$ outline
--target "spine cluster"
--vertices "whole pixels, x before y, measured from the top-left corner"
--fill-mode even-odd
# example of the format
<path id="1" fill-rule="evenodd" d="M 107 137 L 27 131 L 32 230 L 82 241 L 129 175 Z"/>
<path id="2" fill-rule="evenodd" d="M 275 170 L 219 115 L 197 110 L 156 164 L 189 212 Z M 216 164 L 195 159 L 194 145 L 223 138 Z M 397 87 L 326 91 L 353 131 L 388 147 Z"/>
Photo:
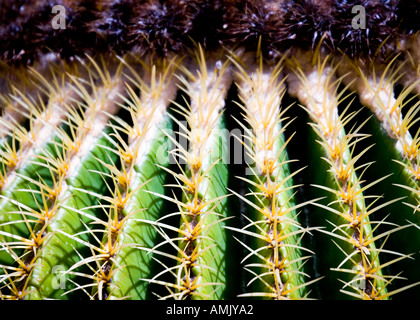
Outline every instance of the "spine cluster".
<path id="1" fill-rule="evenodd" d="M 289 167 L 289 161 L 286 150 L 289 140 L 285 141 L 284 132 L 287 126 L 284 112 L 279 107 L 285 91 L 285 87 L 281 63 L 271 67 L 263 66 L 261 59 L 260 63 L 243 68 L 238 64 L 237 82 L 240 92 L 241 105 L 248 127 L 245 127 L 246 139 L 250 142 L 247 146 L 247 152 L 250 156 L 249 168 L 251 177 L 241 178 L 246 181 L 252 191 L 246 197 L 238 196 L 250 206 L 249 214 L 245 216 L 246 226 L 238 231 L 245 235 L 248 241 L 241 242 L 249 253 L 244 257 L 243 262 L 250 261 L 245 267 L 253 276 L 248 284 L 259 283 L 251 286 L 254 290 L 241 296 L 270 298 L 277 299 L 304 298 L 307 293 L 306 287 L 310 282 L 305 283 L 306 274 L 303 269 L 303 264 L 309 258 L 303 254 L 307 251 L 300 243 L 303 236 L 310 229 L 302 227 L 298 220 L 297 209 L 305 204 L 297 204 L 294 195 L 294 189 L 299 187 L 293 184 L 293 176 L 297 173 L 291 173 Z"/>

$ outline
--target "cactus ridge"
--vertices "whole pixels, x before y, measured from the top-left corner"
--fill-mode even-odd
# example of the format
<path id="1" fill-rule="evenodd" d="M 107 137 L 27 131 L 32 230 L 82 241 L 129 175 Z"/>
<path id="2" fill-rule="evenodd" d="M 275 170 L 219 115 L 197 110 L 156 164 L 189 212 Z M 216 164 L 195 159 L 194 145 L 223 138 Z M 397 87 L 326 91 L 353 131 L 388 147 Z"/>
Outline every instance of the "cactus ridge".
<path id="1" fill-rule="evenodd" d="M 171 282 L 163 282 L 158 279 L 161 274 L 148 281 L 166 285 L 170 294 L 162 298 L 174 297 L 178 299 L 187 297 L 196 298 L 208 298 L 213 299 L 222 297 L 223 288 L 226 276 L 224 257 L 226 236 L 223 228 L 228 212 L 224 203 L 227 196 L 226 189 L 226 166 L 219 157 L 223 155 L 224 141 L 223 133 L 219 133 L 223 128 L 224 122 L 220 112 L 224 106 L 224 100 L 230 85 L 230 71 L 228 67 L 228 60 L 224 63 L 212 59 L 207 61 L 203 49 L 198 46 L 195 60 L 190 62 L 197 65 L 197 72 L 192 72 L 185 68 L 178 78 L 184 91 L 188 94 L 191 100 L 187 108 L 178 105 L 180 115 L 184 117 L 187 125 L 177 120 L 184 135 L 188 142 L 188 146 L 184 146 L 175 141 L 175 148 L 173 152 L 180 168 L 180 174 L 167 170 L 177 178 L 174 186 L 182 189 L 182 199 L 175 198 L 168 199 L 176 204 L 179 211 L 172 214 L 180 215 L 180 227 L 175 227 L 162 223 L 157 223 L 163 238 L 173 246 L 176 252 L 172 257 L 178 263 L 173 268 L 169 267 L 164 271 L 172 274 L 176 281 Z M 167 229 L 178 233 L 173 239 L 167 234 Z M 181 168 L 181 162 L 185 163 L 185 168 Z"/>
<path id="2" fill-rule="evenodd" d="M 248 223 L 241 229 L 232 229 L 245 235 L 250 240 L 245 242 L 237 239 L 249 252 L 241 262 L 250 261 L 243 267 L 254 276 L 248 281 L 248 286 L 255 282 L 260 282 L 261 286 L 254 286 L 256 291 L 242 294 L 241 297 L 261 297 L 278 299 L 291 298 L 305 298 L 307 294 L 304 289 L 311 281 L 306 282 L 301 278 L 308 277 L 303 270 L 303 266 L 309 257 L 301 253 L 306 251 L 311 252 L 300 244 L 302 237 L 313 228 L 303 228 L 298 220 L 297 210 L 308 203 L 295 204 L 293 189 L 300 187 L 292 183 L 293 176 L 299 172 L 290 173 L 288 166 L 291 161 L 287 156 L 286 149 L 289 141 L 284 141 L 284 132 L 287 127 L 284 111 L 277 109 L 285 92 L 281 62 L 271 68 L 264 68 L 261 57 L 254 67 L 244 68 L 237 62 L 237 80 L 240 91 L 241 104 L 238 104 L 244 112 L 244 118 L 249 127 L 244 127 L 247 140 L 251 141 L 251 145 L 244 144 L 251 160 L 249 166 L 251 178 L 238 177 L 246 182 L 250 187 L 250 191 L 245 197 L 236 193 L 238 197 L 257 213 L 243 216 Z M 241 121 L 237 119 L 239 125 L 243 125 Z"/>

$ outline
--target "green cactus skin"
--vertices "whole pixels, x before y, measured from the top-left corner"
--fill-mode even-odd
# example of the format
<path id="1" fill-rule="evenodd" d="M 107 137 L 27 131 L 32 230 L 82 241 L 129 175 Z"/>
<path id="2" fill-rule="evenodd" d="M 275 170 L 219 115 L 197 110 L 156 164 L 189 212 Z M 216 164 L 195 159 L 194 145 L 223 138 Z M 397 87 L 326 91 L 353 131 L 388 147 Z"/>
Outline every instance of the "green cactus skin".
<path id="1" fill-rule="evenodd" d="M 343 108 L 340 103 L 349 89 L 358 91 L 348 83 L 342 92 L 339 88 L 344 78 L 337 78 L 337 68 L 330 59 L 317 53 L 308 60 L 307 53 L 298 53 L 295 61 L 283 61 L 284 69 L 239 59 L 233 54 L 216 55 L 198 48 L 195 60 L 177 61 L 166 84 L 172 88 L 160 87 L 159 77 L 171 68 L 149 68 L 155 60 L 143 60 L 141 69 L 148 72 L 135 74 L 130 59 L 106 64 L 103 71 L 91 57 L 86 60 L 90 72 L 80 79 L 70 75 L 72 87 L 76 94 L 69 103 L 63 103 L 64 116 L 38 148 L 31 148 L 31 158 L 25 158 L 13 180 L 2 191 L 0 202 L 0 289 L 0 299 L 229 299 L 233 298 L 300 299 L 310 298 L 347 299 L 396 299 L 418 291 L 419 277 L 416 273 L 418 246 L 416 241 L 407 242 L 406 238 L 419 239 L 419 192 L 417 178 L 410 174 L 410 162 L 390 134 L 378 113 L 355 112 L 358 105 L 353 102 Z M 239 177 L 247 191 L 229 190 L 229 182 L 232 178 L 228 161 L 227 120 L 223 114 L 227 92 L 232 85 L 232 75 L 238 72 L 244 76 L 235 82 L 238 90 L 237 104 L 229 107 L 241 109 L 235 119 L 251 140 L 256 137 L 258 125 L 250 120 L 253 99 L 259 92 L 266 98 L 272 94 L 280 100 L 270 109 L 263 103 L 270 116 L 261 112 L 258 116 L 272 118 L 275 124 L 263 145 L 272 143 L 276 157 L 266 161 L 244 164 L 252 175 Z M 129 161 L 130 135 L 137 129 L 134 118 L 128 121 L 120 117 L 136 114 L 134 105 L 161 97 L 164 89 L 172 92 L 161 106 L 160 121 L 153 122 L 153 138 L 138 149 L 139 153 Z M 305 124 L 308 149 L 304 160 L 309 167 L 297 171 L 290 155 L 300 142 L 286 136 L 285 129 L 290 125 L 282 115 L 292 114 L 296 105 L 285 108 L 280 102 L 285 91 L 297 98 L 309 117 L 298 121 Z M 174 167 L 160 162 L 158 152 L 170 142 L 175 146 L 169 153 L 179 161 Z M 245 95 L 247 75 L 255 80 L 259 73 L 272 79 L 268 86 L 255 82 L 250 95 Z M 262 211 L 272 205 L 287 212 L 270 225 Z M 46 208 L 54 208 L 54 214 L 45 225 L 34 220 L 34 213 Z M 267 244 L 267 236 L 275 231 L 285 234 L 275 251 Z M 420 104 L 414 102 L 408 109 L 406 127 L 414 124 Z M 418 134 L 411 129 L 414 168 L 418 163 Z M 178 91 L 182 91 L 185 103 L 174 103 L 174 117 L 167 109 Z M 261 186 L 279 185 L 276 197 L 266 197 Z M 183 145 L 171 134 L 174 123 L 180 126 L 178 137 L 184 137 L 188 145 Z M 345 176 L 337 178 L 336 161 L 350 168 Z M 241 212 L 232 211 L 229 195 L 242 203 Z M 55 200 L 46 196 L 56 185 L 64 189 Z M 403 108 L 410 87 L 397 99 L 398 108 Z M 59 164 L 69 163 L 69 174 L 60 174 Z M 82 121 L 84 125 L 98 121 L 94 130 L 83 131 Z M 246 150 L 254 160 L 260 154 L 254 153 L 257 143 Z M 336 134 L 332 140 L 323 132 L 327 125 Z M 240 253 L 232 251 L 231 241 L 239 241 Z M 80 155 L 72 149 L 83 144 L 86 152 Z M 123 173 L 130 168 L 133 176 L 124 181 Z M 355 213 L 354 226 L 347 219 L 348 212 Z M 283 269 L 271 267 L 285 257 Z M 39 245 L 28 250 L 35 234 Z M 98 114 L 92 106 L 111 108 Z M 31 132 L 15 123 L 16 132 Z M 150 102 L 148 111 L 156 111 L 158 107 Z M 25 144 L 19 133 L 17 147 Z M 354 189 L 343 190 L 343 181 Z M 71 113 L 67 107 L 73 103 L 77 106 Z M 30 228 L 21 219 L 31 219 Z M 357 250 L 357 241 L 367 243 Z M 176 183 L 166 184 L 169 175 Z M 230 224 L 231 219 L 239 221 L 239 226 Z M 365 286 L 362 290 L 357 286 L 365 281 Z M 35 113 L 31 122 L 40 117 Z M 120 227 L 115 233 L 114 222 Z M 339 149 L 332 147 L 338 141 Z"/>
<path id="2" fill-rule="evenodd" d="M 99 192 L 106 187 L 97 183 L 96 179 L 92 177 L 91 170 L 100 169 L 102 164 L 96 160 L 102 158 L 106 161 L 106 154 L 100 149 L 100 145 L 105 138 L 101 135 L 110 116 L 105 112 L 115 112 L 117 99 L 118 82 L 113 83 L 111 79 L 108 83 L 111 87 L 103 89 L 107 102 L 101 105 L 104 97 L 96 94 L 95 100 L 91 100 L 91 104 L 86 108 L 86 116 L 79 125 L 75 141 L 66 146 L 67 157 L 65 163 L 59 163 L 57 168 L 59 184 L 51 204 L 44 198 L 41 206 L 37 203 L 40 214 L 45 217 L 34 228 L 31 240 L 34 244 L 32 249 L 25 253 L 26 273 L 22 281 L 16 276 L 18 282 L 23 281 L 23 289 L 18 289 L 18 295 L 27 295 L 31 298 L 38 299 L 52 296 L 58 298 L 55 294 L 57 289 L 52 283 L 56 275 L 52 271 L 54 266 L 61 265 L 65 268 L 70 266 L 68 260 L 75 259 L 70 254 L 76 254 L 77 247 L 74 247 L 67 237 L 63 238 L 63 234 L 73 234 L 83 231 L 85 216 L 73 211 L 87 207 L 87 201 L 91 204 L 90 196 L 73 190 L 75 188 L 88 190 L 91 188 Z M 87 133 L 91 135 L 79 144 L 78 140 Z M 49 170 L 51 180 L 54 173 Z M 55 160 L 50 158 L 47 162 Z M 25 195 L 31 195 L 28 191 Z M 46 166 L 45 171 L 50 167 Z"/>
<path id="3" fill-rule="evenodd" d="M 142 156 L 142 161 L 135 166 L 135 173 L 130 191 L 135 191 L 131 196 L 124 212 L 131 217 L 124 223 L 119 240 L 120 244 L 125 246 L 119 252 L 115 260 L 115 264 L 122 267 L 113 274 L 111 282 L 115 284 L 115 288 L 110 288 L 111 299 L 119 299 L 125 297 L 130 297 L 130 299 L 143 299 L 150 298 L 151 294 L 148 290 L 147 282 L 142 280 L 153 277 L 155 271 L 151 266 L 153 265 L 152 254 L 147 250 L 143 250 L 139 247 L 150 249 L 156 244 L 157 233 L 153 226 L 141 220 L 154 221 L 158 220 L 161 216 L 164 206 L 163 200 L 149 192 L 164 194 L 165 190 L 164 186 L 167 173 L 155 164 L 159 162 L 155 153 L 152 152 Z M 158 132 L 150 149 L 157 150 L 163 145 L 167 144 L 165 132 L 172 130 L 172 124 L 170 119 L 167 115 L 157 127 L 160 132 Z M 135 243 L 138 247 L 133 247 L 129 245 Z M 139 208 L 146 208 L 140 211 Z"/>
<path id="4" fill-rule="evenodd" d="M 178 299 L 222 299 L 228 297 L 231 289 L 226 286 L 228 276 L 226 272 L 229 262 L 227 248 L 227 233 L 223 227 L 229 214 L 227 203 L 227 192 L 228 176 L 227 165 L 223 162 L 223 158 L 227 153 L 227 138 L 225 130 L 225 120 L 219 112 L 223 107 L 230 80 L 229 72 L 226 63 L 218 65 L 212 58 L 207 63 L 204 51 L 200 47 L 197 53 L 197 72 L 183 69 L 185 76 L 178 77 L 184 86 L 183 90 L 191 100 L 188 110 L 180 106 L 181 111 L 188 123 L 189 128 L 180 123 L 182 129 L 187 135 L 189 147 L 178 145 L 178 158 L 186 161 L 186 165 L 181 174 L 177 175 L 178 184 L 182 189 L 182 199 L 167 199 L 178 204 L 180 219 L 180 224 L 177 238 L 173 239 L 163 229 L 162 234 L 165 239 L 173 245 L 176 251 L 172 258 L 177 261 L 177 265 L 167 268 L 166 272 L 170 272 L 176 280 L 171 283 L 162 281 L 155 277 L 149 281 L 166 285 L 173 290 L 166 298 L 171 297 Z M 172 229 L 166 225 L 160 224 L 165 229 Z"/>
<path id="5" fill-rule="evenodd" d="M 41 299 L 47 297 L 59 299 L 64 291 L 60 288 L 58 291 L 52 283 L 57 275 L 53 270 L 53 266 L 63 266 L 66 270 L 75 263 L 79 257 L 76 251 L 81 251 L 83 248 L 65 234 L 75 234 L 79 232 L 85 231 L 84 225 L 89 224 L 92 220 L 87 218 L 76 211 L 83 209 L 94 203 L 95 198 L 83 192 L 71 189 L 78 188 L 93 192 L 102 193 L 106 192 L 105 185 L 97 183 L 97 178 L 88 171 L 92 170 L 103 171 L 107 170 L 97 160 L 109 161 L 107 155 L 100 146 L 107 143 L 106 138 L 102 137 L 96 141 L 91 151 L 82 159 L 80 167 L 77 170 L 77 174 L 68 179 L 69 190 L 61 196 L 66 200 L 62 202 L 53 219 L 46 231 L 51 234 L 51 238 L 47 238 L 46 243 L 43 247 L 35 263 L 37 264 L 30 279 L 28 288 L 29 292 L 34 291 L 27 297 L 30 299 Z M 95 216 L 97 210 L 83 210 L 84 214 Z M 92 241 L 88 233 L 86 236 L 80 237 L 85 241 Z"/>
<path id="6" fill-rule="evenodd" d="M 366 178 L 370 181 L 375 181 L 379 179 L 384 175 L 389 177 L 381 183 L 378 183 L 374 188 L 376 193 L 383 195 L 383 202 L 389 201 L 396 198 L 402 198 L 402 200 L 391 204 L 387 207 L 387 212 L 390 213 L 387 220 L 398 225 L 404 225 L 408 223 L 418 225 L 420 221 L 419 216 L 413 208 L 413 206 L 417 206 L 419 202 L 419 194 L 412 190 L 418 190 L 418 184 L 412 177 L 403 164 L 407 162 L 396 147 L 396 140 L 389 137 L 379 121 L 372 115 L 371 111 L 365 109 L 361 112 L 361 116 L 369 120 L 366 124 L 363 133 L 371 135 L 370 141 L 374 144 L 366 153 L 366 161 L 376 161 L 366 173 Z M 415 239 L 419 230 L 414 227 L 402 230 L 388 242 L 387 248 L 392 251 L 408 254 L 412 254 L 412 259 L 405 259 L 396 263 L 390 267 L 391 272 L 395 274 L 404 269 L 401 275 L 411 283 L 416 283 L 420 281 L 420 277 L 416 270 L 418 267 L 418 247 L 416 241 L 406 241 L 403 239 Z M 399 293 L 399 299 L 405 297 L 409 298 L 412 294 L 418 294 L 419 288 L 415 286 L 413 289 Z M 387 157 L 377 157 L 381 154 L 387 154 Z M 401 285 L 408 281 L 401 280 Z"/>
<path id="7" fill-rule="evenodd" d="M 147 282 L 143 280 L 154 277 L 157 268 L 153 262 L 154 255 L 149 250 L 156 245 L 158 234 L 154 225 L 150 223 L 159 220 L 165 209 L 164 200 L 154 194 L 165 194 L 164 186 L 167 173 L 162 167 L 167 167 L 169 163 L 167 154 L 169 142 L 166 132 L 172 132 L 172 121 L 166 111 L 171 99 L 175 98 L 176 88 L 172 76 L 175 60 L 171 60 L 167 64 L 161 61 L 156 68 L 154 64 L 150 71 L 144 68 L 143 79 L 140 85 L 140 97 L 136 98 L 132 97 L 130 112 L 135 123 L 141 133 L 130 133 L 131 141 L 124 152 L 131 154 L 129 163 L 125 164 L 128 175 L 132 174 L 126 187 L 121 187 L 121 190 L 128 189 L 121 197 L 124 204 L 122 211 L 125 220 L 120 219 L 122 224 L 120 233 L 117 237 L 115 246 L 120 249 L 115 253 L 112 274 L 109 280 L 108 289 L 109 299 L 150 299 L 152 295 Z M 109 234 L 105 236 L 104 241 L 108 241 Z"/>
<path id="8" fill-rule="evenodd" d="M 13 245 L 4 247 L 0 254 L 0 263 L 6 266 L 13 266 L 12 256 L 5 251 L 7 248 L 19 256 L 23 253 L 23 248 L 29 248 L 22 240 L 31 236 L 35 237 L 30 233 L 35 232 L 36 226 L 41 217 L 36 215 L 45 200 L 43 196 L 44 188 L 48 189 L 53 188 L 54 182 L 52 175 L 52 169 L 47 162 L 48 157 L 61 158 L 63 154 L 61 136 L 68 133 L 69 126 L 63 122 L 69 114 L 68 110 L 63 105 L 70 102 L 71 94 L 65 87 L 55 80 L 49 86 L 50 99 L 46 107 L 40 97 L 37 104 L 19 91 L 19 96 L 13 97 L 30 115 L 29 123 L 29 130 L 16 121 L 16 128 L 3 140 L 10 145 L 3 147 L 2 163 L 7 165 L 3 166 L 0 209 L 1 232 L 3 236 L 3 241 L 7 243 L 14 240 Z M 10 159 L 14 159 L 16 165 L 10 166 Z M 33 73 L 38 74 L 41 80 L 45 80 L 34 69 Z M 25 210 L 29 215 L 24 214 Z M 9 122 L 6 127 L 10 126 Z M 3 268 L 0 273 L 4 272 Z"/>
<path id="9" fill-rule="evenodd" d="M 227 296 L 226 279 L 228 276 L 226 272 L 227 266 L 227 260 L 226 233 L 223 227 L 225 223 L 224 219 L 229 215 L 226 198 L 227 176 L 227 166 L 221 162 L 212 155 L 211 161 L 204 159 L 204 162 L 200 170 L 206 174 L 197 191 L 197 197 L 203 203 L 209 203 L 208 208 L 204 208 L 197 218 L 186 217 L 186 221 L 181 220 L 181 225 L 189 224 L 192 225 L 195 218 L 198 224 L 202 224 L 201 239 L 197 240 L 193 244 L 198 247 L 196 267 L 191 269 L 191 277 L 198 277 L 197 286 L 202 285 L 195 290 L 197 295 L 193 294 L 192 299 L 197 298 L 222 299 Z M 226 136 L 216 133 L 215 136 L 221 138 L 216 142 L 209 142 L 214 144 L 213 150 L 220 150 L 215 154 L 226 154 Z M 223 117 L 221 117 L 217 122 L 213 130 L 222 132 L 225 127 Z M 196 200 L 195 195 L 187 194 L 184 199 L 184 203 L 194 203 Z M 184 252 L 188 250 L 186 245 L 183 243 L 179 246 Z M 214 199 L 219 199 L 223 197 L 220 201 L 214 202 Z M 189 174 L 189 167 L 186 173 Z M 211 283 L 215 285 L 206 285 Z"/>
<path id="10" fill-rule="evenodd" d="M 244 259 L 247 263 L 244 267 L 250 272 L 248 292 L 240 296 L 246 297 L 260 297 L 268 299 L 304 299 L 308 292 L 307 286 L 313 281 L 305 281 L 305 273 L 302 266 L 309 257 L 300 243 L 303 235 L 310 230 L 301 227 L 297 217 L 297 211 L 303 203 L 297 204 L 294 194 L 293 175 L 289 168 L 289 159 L 286 151 L 287 145 L 284 134 L 287 124 L 282 124 L 284 111 L 278 108 L 285 90 L 281 63 L 273 67 L 263 67 L 262 59 L 258 59 L 259 66 L 243 68 L 236 62 L 238 69 L 237 82 L 244 111 L 248 126 L 245 130 L 251 143 L 247 148 L 252 163 L 248 164 L 249 176 L 241 178 L 247 182 L 250 194 L 245 198 L 239 194 L 240 199 L 247 203 L 249 208 L 246 213 L 246 227 L 239 231 L 247 238 L 242 244 L 249 252 Z"/>
<path id="11" fill-rule="evenodd" d="M 308 155 L 314 165 L 311 174 L 315 182 L 313 186 L 327 191 L 325 203 L 313 203 L 327 211 L 325 212 L 315 211 L 312 217 L 314 223 L 326 228 L 324 232 L 337 239 L 329 243 L 337 248 L 329 247 L 328 243 L 324 241 L 317 250 L 326 250 L 328 259 L 324 259 L 326 264 L 334 263 L 335 258 L 342 257 L 342 262 L 336 261 L 337 267 L 325 266 L 321 256 L 317 260 L 324 275 L 329 269 L 340 272 L 343 278 L 337 277 L 343 285 L 341 292 L 349 296 L 364 299 L 387 299 L 397 291 L 388 292 L 388 286 L 396 277 L 383 274 L 383 268 L 409 257 L 397 251 L 392 252 L 384 248 L 385 242 L 392 233 L 409 227 L 409 225 L 394 226 L 385 231 L 378 232 L 378 228 L 384 225 L 390 226 L 387 221 L 371 220 L 375 212 L 400 199 L 393 199 L 383 204 L 375 206 L 378 195 L 365 196 L 366 190 L 385 179 L 384 175 L 373 182 L 365 183 L 358 175 L 363 175 L 369 165 L 358 165 L 359 160 L 367 150 L 367 148 L 354 155 L 352 154 L 356 144 L 368 137 L 357 133 L 364 123 L 355 125 L 348 135 L 345 131 L 345 126 L 355 114 L 347 114 L 348 108 L 338 113 L 338 107 L 345 91 L 338 90 L 341 79 L 335 80 L 335 71 L 327 62 L 329 57 L 322 57 L 317 53 L 312 57 L 303 52 L 299 58 L 300 63 L 290 63 L 296 75 L 288 81 L 294 93 L 305 107 L 313 122 L 312 126 L 319 138 L 312 141 L 321 145 L 320 150 L 316 147 Z M 381 265 L 379 256 L 381 252 L 393 253 L 394 258 Z M 337 291 L 335 279 L 330 283 L 326 283 L 322 290 L 328 297 L 328 290 Z M 327 161 L 327 167 L 323 166 L 322 161 Z M 322 194 L 310 192 L 316 196 Z M 332 192 L 332 197 L 327 194 Z"/>
<path id="12" fill-rule="evenodd" d="M 45 166 L 46 162 L 41 160 L 35 160 L 34 163 L 26 163 L 22 165 L 16 173 L 17 174 L 7 187 L 2 189 L 2 197 L 0 201 L 0 219 L 5 224 L 1 226 L 1 233 L 5 236 L 4 240 L 7 241 L 11 238 L 6 236 L 9 234 L 17 235 L 21 237 L 28 237 L 30 232 L 24 222 L 25 216 L 18 213 L 20 211 L 19 204 L 23 204 L 35 211 L 38 209 L 38 203 L 42 203 L 42 198 L 38 195 L 29 191 L 31 190 L 35 191 L 39 190 L 35 184 L 30 182 L 29 179 L 40 179 L 48 185 L 52 187 L 51 171 Z M 42 156 L 46 151 L 54 154 L 56 150 L 55 146 L 58 141 L 59 135 L 52 137 L 52 141 L 48 141 L 41 149 L 35 151 L 35 155 Z M 27 219 L 33 221 L 29 224 L 33 225 L 34 218 L 28 216 Z M 3 250 L 1 257 L 9 256 Z M 5 262 L 0 257 L 1 263 Z M 22 222 L 17 223 L 18 220 Z"/>

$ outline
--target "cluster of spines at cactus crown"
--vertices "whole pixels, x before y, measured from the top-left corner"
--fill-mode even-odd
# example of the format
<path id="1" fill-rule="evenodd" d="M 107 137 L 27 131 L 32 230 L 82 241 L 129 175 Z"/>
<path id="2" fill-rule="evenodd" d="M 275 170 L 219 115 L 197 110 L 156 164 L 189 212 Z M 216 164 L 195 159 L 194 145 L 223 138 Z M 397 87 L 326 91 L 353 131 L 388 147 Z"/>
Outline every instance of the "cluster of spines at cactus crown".
<path id="1" fill-rule="evenodd" d="M 32 64 L 38 60 L 52 57 L 70 61 L 81 56 L 108 53 L 122 55 L 128 52 L 143 54 L 151 53 L 163 57 L 173 54 L 187 54 L 197 42 L 208 49 L 223 48 L 233 49 L 240 45 L 255 51 L 259 40 L 264 56 L 268 59 L 275 59 L 292 48 L 310 49 L 317 47 L 321 41 L 324 50 L 344 52 L 352 58 L 383 59 L 388 55 L 404 49 L 404 39 L 418 31 L 420 27 L 418 16 L 420 9 L 420 0 L 276 0 L 142 0 L 58 0 L 54 1 L 40 0 L 5 0 L 0 4 L 0 59 L 10 64 Z"/>

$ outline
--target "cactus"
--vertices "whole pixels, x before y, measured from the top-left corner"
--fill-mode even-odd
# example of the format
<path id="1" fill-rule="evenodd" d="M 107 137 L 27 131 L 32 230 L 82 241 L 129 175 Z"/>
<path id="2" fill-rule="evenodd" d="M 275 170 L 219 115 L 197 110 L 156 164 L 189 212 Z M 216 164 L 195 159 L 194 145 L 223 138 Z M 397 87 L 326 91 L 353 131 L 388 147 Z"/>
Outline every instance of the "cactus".
<path id="1" fill-rule="evenodd" d="M 416 0 L 384 3 L 380 1 L 195 1 L 58 1 L 68 12 L 68 27 L 63 30 L 51 29 L 51 2 L 35 0 L 30 9 L 23 0 L 18 11 L 12 1 L 5 1 L 0 13 L 5 24 L 0 26 L 1 77 L 0 158 L 0 299 L 9 300 L 70 299 L 80 300 L 225 299 L 346 299 L 381 300 L 420 297 L 419 255 L 420 241 L 420 170 L 419 87 L 418 25 L 409 19 L 420 7 Z M 360 4 L 366 11 L 366 28 L 354 29 L 352 8 Z M 28 30 L 28 34 L 17 34 L 13 30 Z"/>

